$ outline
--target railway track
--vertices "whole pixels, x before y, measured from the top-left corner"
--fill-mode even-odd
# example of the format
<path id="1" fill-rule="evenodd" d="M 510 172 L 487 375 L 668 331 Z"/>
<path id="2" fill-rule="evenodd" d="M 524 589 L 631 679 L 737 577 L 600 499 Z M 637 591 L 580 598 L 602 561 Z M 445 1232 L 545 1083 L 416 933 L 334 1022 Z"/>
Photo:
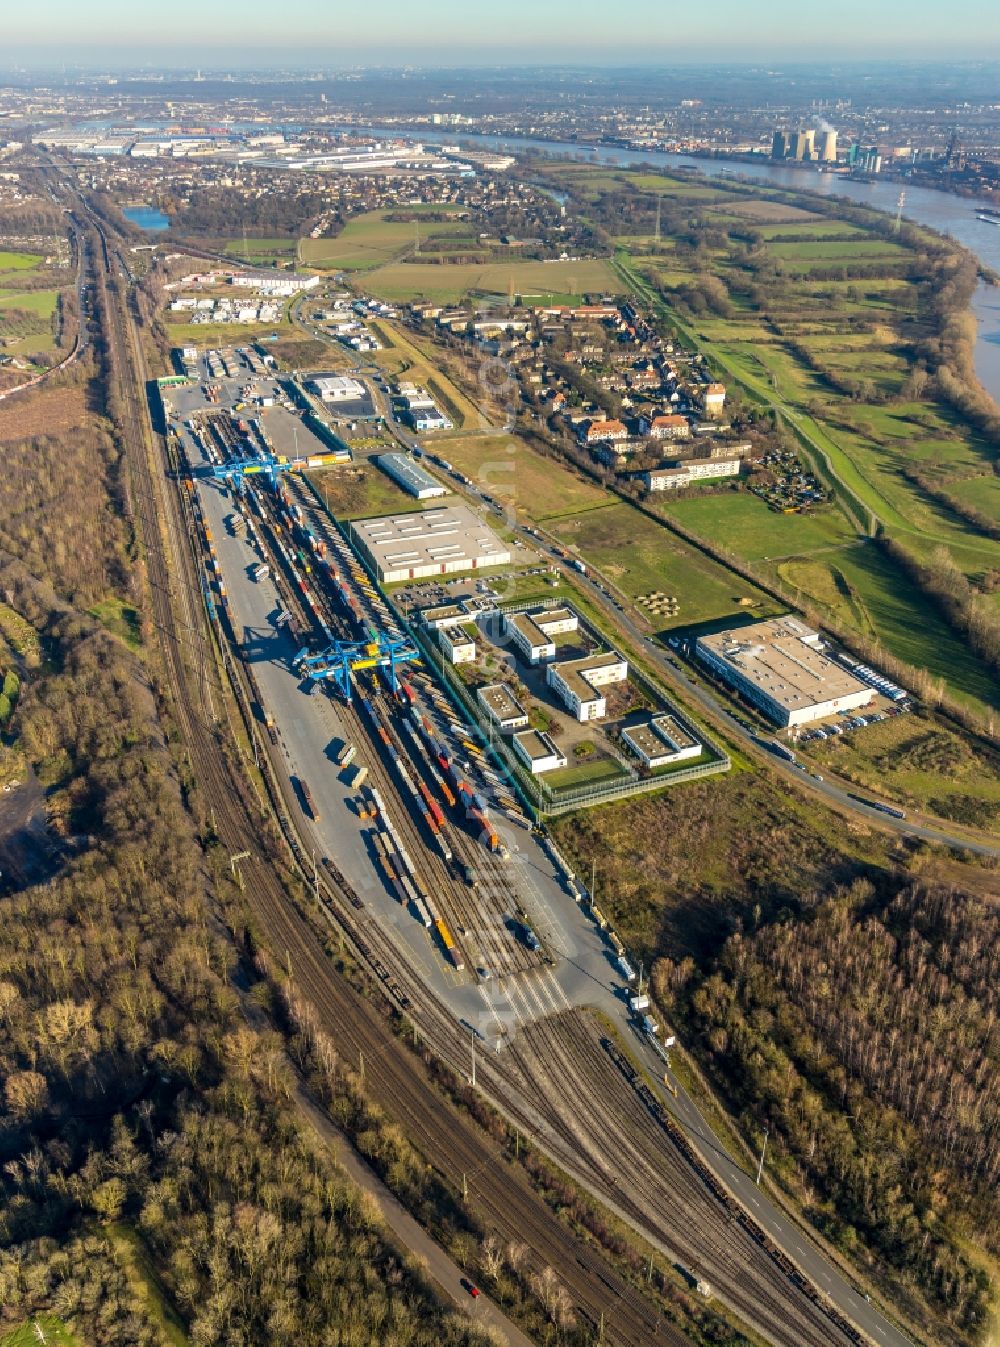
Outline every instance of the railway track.
<path id="1" fill-rule="evenodd" d="M 319 1023 L 349 1057 L 364 1060 L 366 1087 L 370 1097 L 401 1123 L 456 1191 L 465 1182 L 471 1204 L 502 1238 L 527 1245 L 534 1265 L 554 1267 L 577 1307 L 594 1325 L 603 1324 L 605 1342 L 638 1347 L 653 1340 L 681 1347 L 688 1341 L 591 1246 L 573 1237 L 533 1190 L 521 1168 L 506 1161 L 499 1147 L 465 1116 L 444 1101 L 420 1061 L 388 1031 L 384 1018 L 332 968 L 319 931 L 291 902 L 274 864 L 257 855 L 244 871 L 246 904 L 265 941 L 292 970 L 293 981 L 314 1008 Z M 136 391 L 145 383 L 144 360 L 134 337 L 125 299 L 109 292 L 105 279 L 121 268 L 103 221 L 89 216 L 100 241 L 97 270 L 107 299 L 103 306 L 109 359 L 123 402 L 122 423 L 135 519 L 144 540 L 152 621 L 157 632 L 172 709 L 191 761 L 206 817 L 210 811 L 219 840 L 234 853 L 258 835 L 265 818 L 243 776 L 227 767 L 216 701 L 223 695 L 197 595 L 198 583 L 182 504 L 163 480 L 173 466 L 151 429 L 147 407 Z M 177 591 L 171 591 L 171 573 L 179 577 Z"/>
<path id="2" fill-rule="evenodd" d="M 606 1072 L 594 1071 L 595 1062 L 601 1066 L 600 1045 L 575 1016 L 547 1020 L 570 1007 L 551 995 L 547 1004 L 529 1009 L 522 1003 L 519 1021 L 534 1026 L 497 1071 L 496 1094 L 508 1104 L 519 1097 L 541 1101 L 521 1118 L 538 1136 L 541 1120 L 546 1141 L 567 1167 L 642 1229 L 650 1232 L 688 1268 L 710 1279 L 746 1320 L 770 1338 L 815 1346 L 861 1341 L 856 1331 L 825 1304 L 789 1261 L 776 1258 L 761 1230 L 734 1220 L 734 1202 L 704 1180 L 705 1162 L 678 1146 L 680 1130 L 629 1106 L 629 1102 Z M 595 1106 L 580 1116 L 581 1081 L 588 1081 L 583 1093 Z M 788 1305 L 788 1279 L 804 1294 Z M 470 918 L 481 922 L 483 913 L 475 910 Z M 514 1001 L 524 988 L 510 988 Z M 565 1083 L 553 1093 L 552 1080 Z M 630 1177 L 628 1186 L 620 1179 L 623 1171 Z M 671 1195 L 668 1203 L 661 1198 L 665 1188 Z M 489 1076 L 494 1070 L 492 1063 L 483 1068 Z"/>
<path id="3" fill-rule="evenodd" d="M 593 1035 L 563 1034 L 563 1026 L 545 1018 L 568 1008 L 568 1003 L 550 994 L 548 1002 L 530 1008 L 523 1002 L 518 1017 L 522 1025 L 542 1020 L 496 1072 L 494 1093 L 590 1189 L 601 1194 L 638 1227 L 650 1233 L 687 1267 L 707 1276 L 748 1321 L 773 1340 L 815 1346 L 860 1340 L 846 1323 L 838 1322 L 816 1296 L 804 1294 L 788 1305 L 788 1279 L 793 1278 L 798 1291 L 810 1289 L 791 1264 L 776 1262 L 761 1240 L 733 1221 L 733 1213 L 703 1181 L 693 1157 L 678 1154 L 677 1137 L 651 1123 L 642 1111 L 630 1110 L 627 1096 L 608 1075 L 592 1070 L 601 1053 Z M 398 808 L 415 855 L 428 854 L 404 799 Z M 454 1063 L 453 1026 L 444 1025 L 442 1056 Z M 578 1121 L 581 1080 L 589 1082 L 583 1094 L 594 1106 Z M 361 716 L 343 709 L 340 717 L 355 716 L 350 730 L 371 731 Z M 343 619 L 323 602 L 325 621 L 336 626 Z M 381 784 L 392 800 L 394 785 L 386 766 Z M 517 1104 L 518 1096 L 538 1101 L 532 1110 Z M 381 715 L 391 716 L 392 706 L 380 701 Z M 553 1094 L 552 1078 L 567 1086 Z M 431 1006 L 421 1002 L 422 1025 Z M 483 912 L 475 909 L 471 919 L 482 921 Z M 628 1187 L 619 1177 L 624 1171 L 629 1177 Z M 671 1194 L 668 1204 L 661 1197 L 665 1189 Z M 483 1072 L 494 1074 L 492 1061 Z"/>

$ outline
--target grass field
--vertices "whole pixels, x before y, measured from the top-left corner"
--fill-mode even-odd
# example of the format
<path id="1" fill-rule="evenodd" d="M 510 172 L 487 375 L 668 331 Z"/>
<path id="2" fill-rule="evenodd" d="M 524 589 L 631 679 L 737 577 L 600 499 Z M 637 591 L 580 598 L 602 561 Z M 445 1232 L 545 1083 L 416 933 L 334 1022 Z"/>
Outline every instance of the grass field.
<path id="1" fill-rule="evenodd" d="M 721 544 L 741 558 L 751 560 L 805 555 L 846 544 L 855 536 L 842 514 L 829 508 L 813 514 L 787 515 L 776 513 L 757 497 L 747 492 L 733 492 L 666 502 L 661 507 L 665 513 L 696 533 Z"/>
<path id="2" fill-rule="evenodd" d="M 586 294 L 620 293 L 622 285 L 603 258 L 579 261 L 542 261 L 444 264 L 396 263 L 379 267 L 366 277 L 366 289 L 384 299 L 397 301 L 421 297 L 445 303 L 456 302 L 472 291 L 506 296 L 512 288 L 515 294 L 542 302 L 565 300 L 576 302 Z"/>
<path id="3" fill-rule="evenodd" d="M 118 637 L 132 650 L 141 649 L 140 624 L 140 615 L 136 609 L 117 598 L 110 598 L 95 605 L 88 610 L 107 630 Z"/>
<path id="4" fill-rule="evenodd" d="M 9 271 L 29 270 L 38 267 L 44 260 L 43 256 L 24 252 L 0 250 L 0 272 Z"/>
<path id="5" fill-rule="evenodd" d="M 862 233 L 839 240 L 780 242 L 768 242 L 767 249 L 771 256 L 788 260 L 804 260 L 836 263 L 860 260 L 905 259 L 908 255 L 907 250 L 892 242 L 873 238 Z"/>
<path id="6" fill-rule="evenodd" d="M 229 240 L 225 242 L 222 249 L 226 254 L 258 264 L 263 262 L 277 260 L 287 261 L 296 257 L 298 242 L 296 238 L 249 238 L 245 239 Z"/>
<path id="7" fill-rule="evenodd" d="M 600 488 L 556 461 L 545 457 L 513 435 L 451 438 L 441 446 L 448 460 L 504 505 L 537 522 L 547 524 L 560 516 L 577 516 L 596 507 L 607 505 L 613 499 Z"/>
<path id="8" fill-rule="evenodd" d="M 577 550 L 631 598 L 658 590 L 677 596 L 679 605 L 676 617 L 659 619 L 664 627 L 686 626 L 749 613 L 759 617 L 780 612 L 780 607 L 755 586 L 739 578 L 624 502 L 547 522 L 546 527 L 568 547 Z M 750 604 L 741 604 L 741 598 L 750 600 Z"/>
<path id="9" fill-rule="evenodd" d="M 919 809 L 1000 834 L 1000 763 L 986 752 L 977 752 L 967 741 L 934 720 L 902 715 L 842 737 L 802 747 L 809 757 L 847 779 L 903 806 Z"/>
<path id="10" fill-rule="evenodd" d="M 59 290 L 20 291 L 0 290 L 0 309 L 9 308 L 23 309 L 41 318 L 49 318 L 54 313 L 59 293 Z"/>
<path id="11" fill-rule="evenodd" d="M 144 1304 L 151 1318 L 157 1325 L 168 1347 L 189 1347 L 189 1339 L 182 1320 L 170 1301 L 144 1241 L 134 1227 L 120 1220 L 108 1227 L 107 1231 L 131 1288 Z"/>
<path id="12" fill-rule="evenodd" d="M 289 334 L 278 324 L 240 324 L 232 323 L 212 324 L 166 323 L 166 328 L 169 339 L 173 345 L 195 345 L 203 347 L 239 345 L 259 338 L 276 330 L 284 336 Z"/>
<path id="13" fill-rule="evenodd" d="M 542 779 L 551 790 L 556 791 L 592 784 L 598 782 L 614 781 L 623 778 L 625 774 L 620 765 L 613 758 L 598 758 L 592 761 L 567 765 L 567 767 L 546 773 Z"/>
<path id="14" fill-rule="evenodd" d="M 436 221 L 423 224 L 389 220 L 386 211 L 374 211 L 359 216 L 349 221 L 336 237 L 300 240 L 300 253 L 303 263 L 317 267 L 348 270 L 367 270 L 387 262 L 419 246 L 433 251 L 433 239 L 438 236 L 447 237 L 468 236 L 473 247 L 473 241 L 468 224 L 461 221 Z"/>

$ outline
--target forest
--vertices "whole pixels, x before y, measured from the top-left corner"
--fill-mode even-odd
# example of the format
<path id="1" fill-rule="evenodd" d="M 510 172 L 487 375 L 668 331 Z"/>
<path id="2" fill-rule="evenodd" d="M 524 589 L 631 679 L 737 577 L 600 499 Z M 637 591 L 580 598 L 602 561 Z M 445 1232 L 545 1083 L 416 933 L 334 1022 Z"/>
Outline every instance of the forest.
<path id="1" fill-rule="evenodd" d="M 128 487 L 117 428 L 103 416 L 98 367 L 87 363 L 72 376 L 73 412 L 59 436 L 17 435 L 31 408 L 15 398 L 0 415 L 5 448 L 0 543 L 0 591 L 24 649 L 29 631 L 40 655 L 4 654 L 20 671 L 17 713 L 6 742 L 24 764 L 25 788 L 41 789 L 54 834 L 56 865 L 47 880 L 0 896 L 0 1333 L 36 1312 L 54 1313 L 84 1342 L 107 1345 L 175 1343 L 177 1326 L 196 1344 L 260 1342 L 418 1344 L 477 1347 L 488 1339 L 434 1297 L 421 1271 L 395 1253 L 369 1203 L 303 1129 L 290 1101 L 295 1077 L 282 1041 L 257 1014 L 254 1028 L 232 980 L 239 956 L 221 920 L 208 857 L 185 801 L 190 787 L 176 759 L 168 709 L 158 688 L 154 648 L 134 653 L 85 610 L 103 601 L 142 603 L 143 574 L 127 517 Z M 145 1294 L 120 1257 L 123 1240 L 132 1240 L 156 1270 L 163 1297 Z"/>
<path id="2" fill-rule="evenodd" d="M 665 1004 L 692 1024 L 712 1068 L 750 1130 L 770 1123 L 787 1179 L 801 1190 L 813 1221 L 850 1254 L 867 1244 L 918 1293 L 942 1308 L 959 1341 L 973 1337 L 987 1319 L 988 1277 L 961 1248 L 965 1237 L 1000 1250 L 1000 1214 L 995 1203 L 1000 1174 L 1000 918 L 992 905 L 962 888 L 917 880 L 896 882 L 883 897 L 864 879 L 834 893 L 802 919 L 781 921 L 747 934 L 733 933 L 708 976 L 698 977 L 692 964 L 665 959 L 655 970 L 655 985 Z"/>

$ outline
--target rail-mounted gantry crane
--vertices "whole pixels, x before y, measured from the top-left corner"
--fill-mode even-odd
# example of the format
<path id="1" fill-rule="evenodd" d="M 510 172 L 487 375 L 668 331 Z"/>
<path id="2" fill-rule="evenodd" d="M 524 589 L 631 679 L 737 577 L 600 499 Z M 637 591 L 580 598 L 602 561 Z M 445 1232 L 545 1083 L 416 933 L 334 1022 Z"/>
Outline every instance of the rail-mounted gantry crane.
<path id="1" fill-rule="evenodd" d="M 374 668 L 386 670 L 390 688 L 395 692 L 398 688 L 397 667 L 419 657 L 416 647 L 404 637 L 394 638 L 377 631 L 369 641 L 354 642 L 334 641 L 325 651 L 311 655 L 306 647 L 294 656 L 293 665 L 312 681 L 333 680 L 345 699 L 350 703 L 352 695 L 352 676 L 355 671 Z"/>

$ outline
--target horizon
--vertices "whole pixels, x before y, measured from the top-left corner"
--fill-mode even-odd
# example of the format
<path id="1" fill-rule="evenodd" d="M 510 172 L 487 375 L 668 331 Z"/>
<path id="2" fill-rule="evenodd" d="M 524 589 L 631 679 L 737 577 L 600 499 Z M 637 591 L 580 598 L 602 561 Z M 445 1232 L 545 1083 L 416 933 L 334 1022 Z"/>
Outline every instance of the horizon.
<path id="1" fill-rule="evenodd" d="M 5 65 L 49 63 L 105 68 L 142 63 L 163 69 L 177 61 L 184 67 L 218 63 L 223 54 L 227 68 L 246 68 L 247 62 L 311 69 L 318 64 L 343 69 L 355 67 L 544 66 L 647 67 L 651 65 L 814 63 L 821 49 L 823 62 L 960 61 L 983 65 L 982 52 L 1000 49 L 1000 11 L 986 19 L 977 0 L 958 0 L 946 9 L 923 0 L 882 0 L 874 6 L 862 0 L 845 0 L 822 33 L 807 24 L 793 0 L 774 0 L 765 26 L 737 0 L 720 0 L 708 19 L 694 11 L 667 15 L 655 0 L 635 0 L 625 27 L 603 5 L 556 0 L 537 8 L 527 0 L 509 0 L 501 13 L 472 12 L 457 0 L 432 0 L 418 10 L 401 0 L 382 0 L 375 39 L 367 14 L 317 14 L 306 0 L 287 0 L 279 18 L 260 0 L 204 8 L 194 0 L 176 0 L 167 12 L 139 11 L 125 0 L 96 0 L 84 10 L 72 0 L 50 0 L 45 13 L 46 38 L 39 39 L 37 18 L 26 10 L 5 19 Z"/>

